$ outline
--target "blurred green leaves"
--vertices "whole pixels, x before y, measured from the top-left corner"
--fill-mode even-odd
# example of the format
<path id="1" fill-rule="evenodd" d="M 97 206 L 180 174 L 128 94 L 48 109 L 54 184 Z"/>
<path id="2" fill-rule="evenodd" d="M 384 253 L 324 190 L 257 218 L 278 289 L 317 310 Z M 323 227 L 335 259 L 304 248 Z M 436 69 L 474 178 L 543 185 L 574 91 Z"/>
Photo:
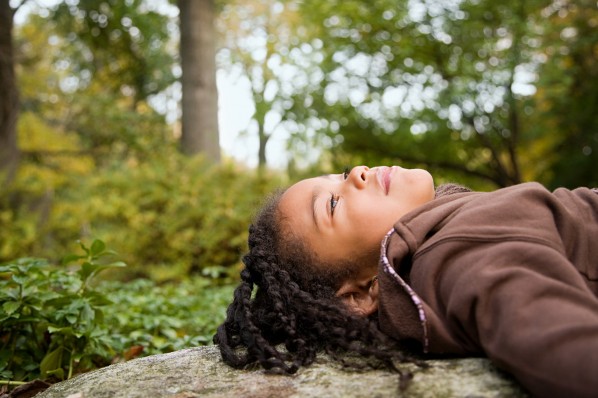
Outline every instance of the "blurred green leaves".
<path id="1" fill-rule="evenodd" d="M 141 355 L 156 354 L 209 343 L 216 327 L 224 317 L 224 311 L 232 293 L 232 286 L 215 284 L 213 279 L 204 277 L 189 279 L 181 283 L 158 286 L 152 281 L 141 279 L 129 282 L 106 282 L 91 284 L 94 275 L 109 268 L 125 266 L 120 262 L 115 262 L 113 252 L 106 250 L 104 242 L 95 239 L 89 247 L 81 243 L 83 254 L 67 255 L 65 259 L 69 266 L 56 266 L 43 259 L 24 258 L 0 264 L 0 379 L 21 380 L 70 378 L 75 374 Z"/>
<path id="2" fill-rule="evenodd" d="M 240 257 L 246 248 L 247 229 L 252 216 L 267 192 L 284 183 L 282 176 L 267 173 L 258 177 L 253 171 L 229 162 L 214 166 L 200 158 L 190 158 L 180 155 L 175 147 L 167 145 L 155 150 L 149 159 L 130 158 L 118 161 L 114 159 L 101 167 L 93 167 L 94 162 L 89 156 L 76 154 L 50 158 L 47 162 L 25 161 L 11 189 L 0 194 L 0 261 L 26 256 L 42 256 L 57 259 L 63 253 L 75 250 L 73 243 L 80 239 L 100 238 L 121 254 L 123 259 L 132 266 L 114 273 L 121 275 L 125 273 L 159 279 L 180 279 L 192 272 L 200 274 L 206 267 L 225 267 L 231 273 L 236 273 Z M 26 130 L 31 147 L 51 134 L 62 135 L 42 125 L 32 124 L 32 128 Z"/>
<path id="3" fill-rule="evenodd" d="M 89 287 L 89 283 L 96 273 L 107 268 L 125 266 L 121 263 L 105 261 L 107 256 L 114 256 L 111 252 L 106 252 L 104 242 L 95 240 L 89 249 L 81 243 L 85 255 L 69 256 L 71 260 L 79 260 L 73 265 L 79 269 L 77 273 L 52 268 L 45 259 L 23 258 L 0 265 L 0 339 L 1 343 L 0 356 L 7 359 L 0 367 L 3 377 L 20 380 L 35 377 L 47 378 L 53 376 L 63 379 L 71 376 L 76 366 L 89 366 L 96 355 L 106 355 L 112 348 L 101 340 L 107 333 L 103 328 L 103 307 L 112 302 L 105 296 Z M 90 347 L 97 347 L 90 352 Z"/>
<path id="4" fill-rule="evenodd" d="M 402 164 L 430 169 L 439 181 L 456 180 L 479 189 L 490 189 L 535 179 L 550 187 L 598 184 L 598 118 L 594 111 L 598 96 L 598 75 L 596 22 L 598 9 L 593 1 L 561 2 L 540 0 L 472 1 L 386 1 L 333 0 L 324 2 L 306 0 L 298 2 L 312 38 L 323 44 L 317 51 L 321 56 L 319 88 L 311 88 L 310 117 L 323 119 L 319 133 L 329 136 L 332 150 L 323 154 L 337 169 L 344 164 Z"/>

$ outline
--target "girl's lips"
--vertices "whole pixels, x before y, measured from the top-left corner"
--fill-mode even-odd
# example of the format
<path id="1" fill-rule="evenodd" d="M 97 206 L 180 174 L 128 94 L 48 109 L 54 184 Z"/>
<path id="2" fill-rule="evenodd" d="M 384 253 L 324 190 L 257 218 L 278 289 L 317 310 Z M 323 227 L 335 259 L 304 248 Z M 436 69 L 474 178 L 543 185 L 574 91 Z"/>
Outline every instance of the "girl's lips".
<path id="1" fill-rule="evenodd" d="M 378 181 L 385 193 L 385 195 L 388 195 L 390 186 L 392 168 L 384 166 L 381 166 L 376 174 Z"/>

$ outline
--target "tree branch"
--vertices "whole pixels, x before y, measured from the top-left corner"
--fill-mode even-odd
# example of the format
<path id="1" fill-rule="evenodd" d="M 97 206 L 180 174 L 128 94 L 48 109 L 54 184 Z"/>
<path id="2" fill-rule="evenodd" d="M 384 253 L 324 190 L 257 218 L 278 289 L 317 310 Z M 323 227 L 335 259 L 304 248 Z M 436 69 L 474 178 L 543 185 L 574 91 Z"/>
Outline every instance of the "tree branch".
<path id="1" fill-rule="evenodd" d="M 495 176 L 475 170 L 471 170 L 462 164 L 445 161 L 438 161 L 408 157 L 396 154 L 392 154 L 392 156 L 399 160 L 411 163 L 415 163 L 424 164 L 428 167 L 433 168 L 437 168 L 455 171 L 466 175 L 482 179 L 493 183 L 500 187 L 504 186 L 503 181 Z"/>
<path id="2" fill-rule="evenodd" d="M 467 117 L 466 120 L 469 125 L 473 128 L 476 133 L 476 137 L 481 141 L 482 145 L 490 151 L 492 156 L 492 162 L 497 173 L 497 181 L 500 181 L 499 186 L 507 186 L 511 180 L 509 174 L 500 158 L 498 151 L 496 149 L 485 134 L 478 131 L 476 127 L 474 122 L 473 117 Z"/>
<path id="3" fill-rule="evenodd" d="M 22 0 L 20 4 L 13 8 L 12 15 L 13 13 L 13 18 L 16 13 L 23 5 L 29 1 L 30 0 Z"/>

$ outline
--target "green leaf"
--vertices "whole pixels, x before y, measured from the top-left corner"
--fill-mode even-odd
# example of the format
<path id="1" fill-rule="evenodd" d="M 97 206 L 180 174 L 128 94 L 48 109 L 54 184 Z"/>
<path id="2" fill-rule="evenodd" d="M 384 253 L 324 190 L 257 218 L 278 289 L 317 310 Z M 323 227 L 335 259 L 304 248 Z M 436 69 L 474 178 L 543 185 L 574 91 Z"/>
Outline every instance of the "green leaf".
<path id="1" fill-rule="evenodd" d="M 88 279 L 90 275 L 94 272 L 98 265 L 90 263 L 91 262 L 84 262 L 81 267 L 79 274 L 81 275 L 81 279 L 84 281 Z"/>
<path id="2" fill-rule="evenodd" d="M 49 325 L 47 329 L 49 333 L 54 334 L 54 333 L 59 334 L 61 334 L 67 336 L 74 336 L 75 334 L 72 328 L 73 327 L 57 327 Z"/>
<path id="3" fill-rule="evenodd" d="M 125 263 L 121 261 L 111 263 L 107 264 L 96 264 L 88 262 L 84 263 L 81 268 L 80 273 L 82 280 L 86 280 L 92 276 L 106 269 L 113 268 L 126 267 Z"/>
<path id="4" fill-rule="evenodd" d="M 64 348 L 63 346 L 59 346 L 59 347 L 45 355 L 40 364 L 41 377 L 46 378 L 51 372 L 53 373 L 60 369 L 62 360 L 62 355 Z"/>
<path id="5" fill-rule="evenodd" d="M 102 310 L 96 308 L 95 312 L 95 316 L 96 324 L 99 325 L 103 325 L 104 323 L 104 314 Z"/>
<path id="6" fill-rule="evenodd" d="M 62 380 L 64 380 L 64 371 L 62 368 L 58 368 L 47 372 L 47 376 L 55 376 Z"/>
<path id="7" fill-rule="evenodd" d="M 58 296 L 47 301 L 45 305 L 56 307 L 62 307 L 66 306 L 71 303 L 71 301 L 74 299 L 70 296 Z"/>
<path id="8" fill-rule="evenodd" d="M 113 304 L 113 301 L 108 298 L 105 294 L 99 293 L 95 291 L 88 291 L 90 292 L 86 292 L 85 296 L 90 304 L 94 306 L 95 307 L 104 306 L 108 305 Z"/>
<path id="9" fill-rule="evenodd" d="M 97 239 L 95 240 L 94 240 L 91 246 L 90 251 L 92 256 L 97 256 L 103 252 L 105 250 L 106 246 L 104 242 L 98 239 Z"/>
<path id="10" fill-rule="evenodd" d="M 104 250 L 101 254 L 102 256 L 107 255 L 113 255 L 115 256 L 119 254 L 115 251 L 110 249 L 107 250 Z"/>
<path id="11" fill-rule="evenodd" d="M 15 267 L 13 264 L 6 264 L 1 266 L 0 267 L 0 274 L 3 273 L 13 272 Z"/>
<path id="12" fill-rule="evenodd" d="M 1 371 L 0 372 L 0 378 L 5 379 L 11 379 L 15 376 L 13 376 L 13 372 L 8 370 L 3 370 Z"/>
<path id="13" fill-rule="evenodd" d="M 20 264 L 17 266 L 17 270 L 21 273 L 24 274 L 28 273 L 33 264 L 29 263 L 23 263 L 25 264 Z"/>
<path id="14" fill-rule="evenodd" d="M 81 322 L 90 323 L 94 320 L 95 316 L 95 312 L 92 308 L 88 303 L 85 303 L 82 308 L 81 311 Z"/>
<path id="15" fill-rule="evenodd" d="M 86 257 L 86 256 L 79 255 L 73 254 L 68 254 L 70 255 L 66 255 L 62 260 L 62 264 L 65 265 L 79 260 Z"/>
<path id="16" fill-rule="evenodd" d="M 11 315 L 20 307 L 21 303 L 17 301 L 7 301 L 2 306 L 7 315 Z"/>
<path id="17" fill-rule="evenodd" d="M 26 276 L 12 275 L 12 280 L 18 284 L 21 285 L 25 284 L 27 282 L 27 278 Z"/>
<path id="18" fill-rule="evenodd" d="M 69 314 L 65 316 L 65 317 L 70 324 L 75 324 L 77 321 L 78 316 L 73 314 Z"/>
<path id="19" fill-rule="evenodd" d="M 110 268 L 115 268 L 126 267 L 127 265 L 125 262 L 121 261 L 115 261 L 117 262 L 113 262 L 102 267 L 104 268 L 101 269 Z"/>

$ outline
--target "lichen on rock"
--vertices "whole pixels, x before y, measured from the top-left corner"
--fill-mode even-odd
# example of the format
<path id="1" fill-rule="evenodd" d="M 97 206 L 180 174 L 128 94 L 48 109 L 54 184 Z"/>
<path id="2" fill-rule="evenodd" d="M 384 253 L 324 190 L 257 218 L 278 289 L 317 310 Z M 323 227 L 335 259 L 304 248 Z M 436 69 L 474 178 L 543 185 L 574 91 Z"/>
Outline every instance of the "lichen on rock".
<path id="1" fill-rule="evenodd" d="M 526 393 L 512 378 L 497 370 L 487 359 L 479 358 L 432 360 L 427 361 L 430 366 L 426 369 L 413 368 L 415 377 L 406 391 L 398 391 L 398 376 L 390 371 L 378 370 L 357 371 L 344 368 L 338 363 L 323 355 L 312 365 L 301 369 L 295 376 L 270 375 L 259 369 L 251 370 L 235 370 L 224 364 L 221 360 L 218 348 L 213 345 L 146 357 L 112 365 L 56 384 L 36 396 L 36 398 L 135 398 L 158 397 L 182 398 L 205 397 L 248 397 L 252 398 L 281 397 L 414 397 L 527 397 Z"/>

